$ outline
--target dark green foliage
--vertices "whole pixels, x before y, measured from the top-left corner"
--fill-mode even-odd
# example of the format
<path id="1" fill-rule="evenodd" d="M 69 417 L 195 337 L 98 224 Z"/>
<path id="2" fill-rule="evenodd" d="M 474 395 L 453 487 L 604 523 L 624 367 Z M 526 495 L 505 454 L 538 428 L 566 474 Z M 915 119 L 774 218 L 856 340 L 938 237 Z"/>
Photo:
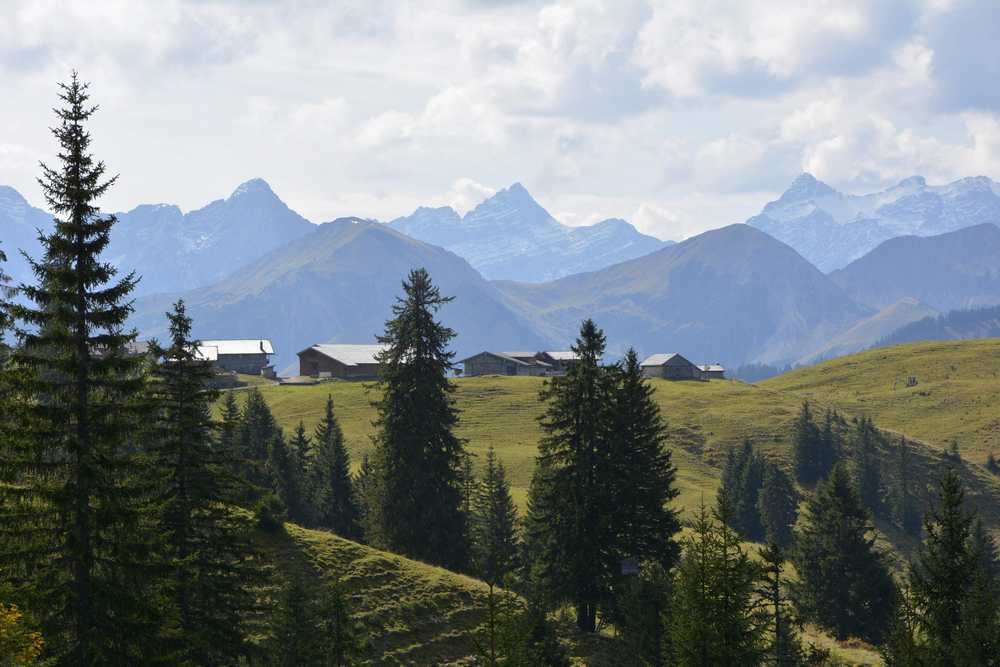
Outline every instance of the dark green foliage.
<path id="1" fill-rule="evenodd" d="M 321 667 L 343 667 L 359 664 L 364 655 L 364 642 L 362 629 L 352 616 L 343 590 L 339 584 L 320 584 L 318 591 L 305 586 L 297 575 L 286 584 L 280 606 L 275 617 L 271 643 L 272 664 L 284 667 L 298 667 L 306 665 Z"/>
<path id="2" fill-rule="evenodd" d="M 876 549 L 874 531 L 868 514 L 844 465 L 836 465 L 829 478 L 818 485 L 815 495 L 809 500 L 806 518 L 797 536 L 793 559 L 800 581 L 794 590 L 797 606 L 803 615 L 834 634 L 839 640 L 852 636 L 878 643 L 884 635 L 891 620 L 895 589 L 884 555 Z"/>
<path id="3" fill-rule="evenodd" d="M 519 546 L 516 526 L 518 521 L 517 510 L 510 493 L 510 487 L 503 464 L 497 461 L 492 446 L 487 452 L 485 469 L 473 497 L 470 529 L 472 562 L 475 573 L 480 578 L 493 585 L 503 585 L 504 578 L 516 568 Z"/>
<path id="4" fill-rule="evenodd" d="M 18 411 L 17 437 L 0 443 L 0 529 L 5 533 L 0 556 L 5 563 L 4 578 L 18 589 L 28 608 L 40 621 L 48 656 L 70 665 L 141 663 L 156 647 L 150 635 L 158 622 L 151 604 L 149 571 L 150 553 L 148 518 L 149 476 L 134 446 L 147 410 L 143 400 L 143 359 L 127 355 L 127 346 L 136 336 L 124 327 L 132 308 L 128 298 L 138 280 L 132 273 L 117 281 L 114 266 L 101 261 L 115 217 L 102 216 L 96 202 L 116 180 L 105 178 L 105 166 L 90 155 L 90 136 L 84 126 L 96 109 L 88 105 L 87 86 L 74 75 L 69 83 L 61 86 L 63 107 L 55 110 L 60 122 L 52 131 L 59 143 L 59 165 L 53 169 L 43 165 L 41 183 L 48 207 L 57 216 L 52 234 L 41 237 L 45 257 L 31 263 L 37 283 L 20 289 L 31 305 L 13 305 L 9 311 L 21 324 L 18 333 L 21 345 L 14 355 L 19 394 L 25 398 Z"/>
<path id="5" fill-rule="evenodd" d="M 882 476 L 880 462 L 880 450 L 883 446 L 883 437 L 876 429 L 870 418 L 863 418 L 855 420 L 850 440 L 850 444 L 855 478 L 861 500 L 865 506 L 873 515 L 881 515 L 883 509 L 882 494 Z"/>
<path id="6" fill-rule="evenodd" d="M 253 506 L 268 489 L 272 488 L 272 481 L 268 468 L 268 462 L 271 445 L 276 438 L 282 437 L 280 430 L 265 400 L 257 388 L 252 388 L 247 392 L 247 397 L 241 414 L 238 438 L 238 446 L 240 463 L 238 475 L 246 484 L 241 500 L 244 505 Z"/>
<path id="7" fill-rule="evenodd" d="M 310 510 L 307 493 L 305 472 L 296 450 L 288 445 L 280 431 L 273 435 L 268 451 L 267 470 L 269 474 L 269 486 L 280 498 L 287 511 L 288 519 L 296 523 L 309 524 Z"/>
<path id="8" fill-rule="evenodd" d="M 467 561 L 466 519 L 462 511 L 461 472 L 464 444 L 453 432 L 459 418 L 453 396 L 454 388 L 449 378 L 454 353 L 447 348 L 455 333 L 435 320 L 436 311 L 452 299 L 442 297 L 425 269 L 412 270 L 403 285 L 404 295 L 393 307 L 393 315 L 378 341 L 387 347 L 380 355 L 378 413 L 373 464 L 376 475 L 377 505 L 369 508 L 367 520 L 373 529 L 372 540 L 377 546 L 453 569 L 461 569 Z"/>
<path id="9" fill-rule="evenodd" d="M 573 348 L 579 357 L 564 377 L 553 378 L 543 389 L 539 398 L 547 405 L 540 422 L 544 433 L 530 490 L 528 528 L 528 550 L 535 562 L 535 571 L 557 599 L 571 602 L 576 609 L 578 626 L 585 631 L 595 631 L 598 606 L 612 604 L 612 590 L 624 562 L 656 561 L 669 569 L 678 554 L 673 538 L 679 527 L 677 517 L 667 505 L 676 494 L 673 486 L 675 471 L 663 444 L 665 428 L 648 386 L 642 377 L 634 351 L 629 353 L 621 367 L 604 368 L 599 364 L 606 345 L 603 333 L 587 319 Z"/>
<path id="10" fill-rule="evenodd" d="M 915 537 L 920 535 L 921 525 L 919 502 L 913 489 L 914 485 L 909 446 L 904 437 L 899 442 L 893 449 L 892 468 L 894 472 L 887 485 L 887 496 L 886 500 L 890 517 L 895 524 L 907 535 Z"/>
<path id="11" fill-rule="evenodd" d="M 229 471 L 235 475 L 239 470 L 237 466 L 239 450 L 237 449 L 239 441 L 240 425 L 241 418 L 239 409 L 234 392 L 226 392 L 222 408 L 221 422 L 219 426 L 218 443 L 219 448 L 230 458 L 235 462 Z"/>
<path id="12" fill-rule="evenodd" d="M 826 477 L 840 457 L 842 420 L 838 415 L 830 410 L 825 411 L 822 426 L 816 425 L 809 402 L 804 402 L 799 415 L 793 427 L 793 453 L 796 479 L 803 484 L 812 484 Z"/>
<path id="13" fill-rule="evenodd" d="M 994 540 L 986 530 L 981 518 L 977 517 L 973 523 L 970 541 L 970 549 L 976 557 L 978 567 L 989 577 L 1000 583 L 1000 555 Z"/>
<path id="14" fill-rule="evenodd" d="M 303 468 L 307 468 L 310 466 L 312 457 L 312 444 L 310 439 L 306 434 L 304 424 L 301 420 L 296 427 L 289 445 L 295 453 Z"/>
<path id="15" fill-rule="evenodd" d="M 0 247 L 0 355 L 6 356 L 6 333 L 13 326 L 13 321 L 9 311 L 9 304 L 14 295 L 14 288 L 10 285 L 11 278 L 5 271 L 3 266 L 7 259 L 6 255 Z"/>
<path id="16" fill-rule="evenodd" d="M 482 664 L 490 666 L 499 665 L 506 667 L 569 667 L 571 663 L 560 643 L 552 623 L 548 619 L 545 609 L 534 596 L 529 595 L 527 600 L 506 595 L 491 587 L 488 605 L 488 617 L 484 635 L 478 642 L 478 652 Z"/>
<path id="17" fill-rule="evenodd" d="M 952 439 L 942 453 L 944 459 L 953 463 L 961 463 L 962 461 L 959 444 L 956 439 Z"/>
<path id="18" fill-rule="evenodd" d="M 273 533 L 277 532 L 283 528 L 284 523 L 287 519 L 287 508 L 277 493 L 266 493 L 258 502 L 255 508 L 255 521 L 257 526 L 263 531 L 269 533 Z"/>
<path id="19" fill-rule="evenodd" d="M 993 452 L 990 452 L 987 457 L 986 461 L 985 466 L 988 471 L 994 475 L 1000 476 L 1000 464 L 998 464 Z"/>
<path id="20" fill-rule="evenodd" d="M 754 452 L 750 441 L 745 439 L 740 449 L 733 448 L 729 450 L 722 477 L 722 484 L 719 497 L 721 503 L 723 495 L 732 507 L 730 527 L 743 538 L 754 541 L 764 540 L 765 534 L 759 510 L 759 496 L 762 488 L 765 469 L 765 461 Z"/>
<path id="21" fill-rule="evenodd" d="M 766 603 L 769 632 L 768 664 L 777 667 L 794 667 L 804 664 L 804 652 L 796 628 L 796 620 L 789 600 L 786 593 L 786 581 L 783 577 L 783 568 L 786 554 L 780 545 L 770 542 L 761 552 L 761 559 L 763 563 L 763 576 L 759 593 Z"/>
<path id="22" fill-rule="evenodd" d="M 895 605 L 895 614 L 884 642 L 880 649 L 886 667 L 921 667 L 928 664 L 925 659 L 926 657 L 917 639 L 917 617 L 911 597 L 907 590 L 900 590 Z"/>
<path id="23" fill-rule="evenodd" d="M 315 432 L 315 456 L 309 471 L 316 524 L 349 539 L 358 540 L 362 535 L 360 520 L 361 514 L 350 471 L 350 459 L 344 441 L 343 433 L 335 415 L 332 396 L 328 396 L 324 416 Z"/>
<path id="24" fill-rule="evenodd" d="M 362 461 L 357 474 L 354 478 L 353 485 L 359 511 L 359 524 L 366 541 L 370 541 L 373 535 L 377 534 L 377 526 L 374 519 L 378 514 L 371 509 L 377 507 L 378 499 L 375 474 L 368 454 L 363 454 Z"/>
<path id="25" fill-rule="evenodd" d="M 684 551 L 676 572 L 671 617 L 672 664 L 680 666 L 749 666 L 761 664 L 766 654 L 765 633 L 766 625 L 761 618 L 760 599 L 754 594 L 762 571 L 741 548 L 738 535 L 730 528 L 731 510 L 725 494 L 721 494 L 719 504 L 712 517 L 703 506 L 691 525 L 692 535 L 684 541 Z"/>
<path id="26" fill-rule="evenodd" d="M 794 536 L 794 527 L 797 520 L 799 496 L 790 477 L 774 463 L 765 464 L 763 483 L 758 499 L 757 506 L 766 541 L 784 548 L 791 544 Z"/>
<path id="27" fill-rule="evenodd" d="M 237 496 L 228 472 L 232 469 L 235 451 L 214 441 L 211 407 L 218 394 L 207 387 L 214 374 L 211 363 L 196 357 L 197 343 L 191 337 L 191 320 L 186 314 L 183 301 L 178 301 L 169 315 L 171 340 L 169 347 L 150 346 L 158 361 L 150 396 L 157 413 L 151 439 L 151 459 L 161 479 L 157 503 L 158 530 L 162 538 L 167 570 L 165 588 L 173 613 L 166 631 L 172 639 L 174 663 L 194 665 L 234 663 L 244 653 L 245 621 L 255 606 L 255 584 L 262 566 L 253 562 L 253 549 L 249 540 L 250 522 L 226 507 Z"/>
<path id="28" fill-rule="evenodd" d="M 964 491 L 957 475 L 950 468 L 941 479 L 938 500 L 924 518 L 924 542 L 916 560 L 910 565 L 909 576 L 921 646 L 930 665 L 991 664 L 976 660 L 967 663 L 963 660 L 979 655 L 982 648 L 1000 646 L 1000 611 L 997 601 L 1000 590 L 997 579 L 990 571 L 995 556 L 991 542 L 984 533 L 975 529 L 975 517 L 964 507 Z"/>
<path id="29" fill-rule="evenodd" d="M 623 577 L 616 587 L 617 591 L 614 608 L 608 619 L 618 631 L 622 639 L 623 664 L 645 665 L 651 667 L 660 667 L 668 664 L 670 643 L 667 624 L 669 619 L 672 584 L 670 573 L 657 563 L 650 562 L 643 565 L 639 574 Z"/>

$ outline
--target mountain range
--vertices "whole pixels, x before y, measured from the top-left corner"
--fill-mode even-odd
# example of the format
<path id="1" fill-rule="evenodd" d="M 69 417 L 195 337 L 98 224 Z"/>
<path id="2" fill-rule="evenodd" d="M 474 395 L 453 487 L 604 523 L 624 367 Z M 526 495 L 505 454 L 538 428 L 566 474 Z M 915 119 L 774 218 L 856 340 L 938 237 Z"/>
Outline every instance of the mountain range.
<path id="1" fill-rule="evenodd" d="M 623 219 L 608 219 L 589 226 L 570 227 L 560 223 L 539 204 L 519 182 L 491 196 L 462 217 L 450 207 L 432 208 L 421 207 L 409 216 L 398 218 L 388 223 L 393 228 L 411 237 L 443 247 L 463 257 L 487 279 L 539 282 L 599 269 L 653 252 L 669 243 L 639 232 Z"/>
<path id="2" fill-rule="evenodd" d="M 270 338 L 276 347 L 276 369 L 297 374 L 296 353 L 318 342 L 373 343 L 383 329 L 396 297 L 402 294 L 401 282 L 412 268 L 426 267 L 442 294 L 455 297 L 454 303 L 443 306 L 439 314 L 443 322 L 458 333 L 453 346 L 459 355 L 490 349 L 545 349 L 547 341 L 518 313 L 507 304 L 502 294 L 460 257 L 444 249 L 407 237 L 384 224 L 349 217 L 317 226 L 310 233 L 267 254 L 210 286 L 182 293 L 199 338 Z M 132 323 L 146 336 L 164 336 L 166 328 L 165 312 L 177 295 L 159 295 L 138 300 Z"/>
<path id="3" fill-rule="evenodd" d="M 850 195 L 839 192 L 809 174 L 801 174 L 778 199 L 765 205 L 761 213 L 748 219 L 747 223 L 790 245 L 822 271 L 827 272 L 842 268 L 872 250 L 884 241 L 901 236 L 933 236 L 984 223 L 1000 224 L 1000 185 L 984 176 L 964 178 L 945 185 L 931 186 L 920 176 L 911 177 L 883 191 L 864 195 Z"/>

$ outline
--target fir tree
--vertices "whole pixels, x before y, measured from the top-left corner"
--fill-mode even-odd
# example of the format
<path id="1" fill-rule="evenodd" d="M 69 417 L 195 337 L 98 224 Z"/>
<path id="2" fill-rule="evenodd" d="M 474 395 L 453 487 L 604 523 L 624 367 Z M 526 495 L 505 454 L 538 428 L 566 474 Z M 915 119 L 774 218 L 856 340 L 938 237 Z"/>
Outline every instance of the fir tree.
<path id="1" fill-rule="evenodd" d="M 674 665 L 705 667 L 712 665 L 731 666 L 759 665 L 765 656 L 764 625 L 760 619 L 759 603 L 755 591 L 761 573 L 759 568 L 741 548 L 738 535 L 730 528 L 730 507 L 725 493 L 712 517 L 703 506 L 691 525 L 693 534 L 684 541 L 684 552 L 677 569 L 673 604 L 671 610 L 671 643 Z"/>
<path id="2" fill-rule="evenodd" d="M 472 507 L 471 536 L 472 560 L 477 576 L 493 585 L 502 585 L 506 576 L 515 569 L 519 548 L 516 526 L 518 521 L 517 510 L 510 493 L 510 487 L 503 464 L 497 461 L 494 451 L 491 446 L 487 452 L 485 467 L 482 478 L 474 495 Z"/>
<path id="3" fill-rule="evenodd" d="M 814 420 L 810 404 L 806 401 L 802 406 L 793 427 L 793 453 L 796 477 L 802 484 L 812 484 L 823 477 L 821 470 L 821 457 L 819 450 L 822 445 L 821 440 L 821 434 Z"/>
<path id="4" fill-rule="evenodd" d="M 601 509 L 610 514 L 614 542 L 610 546 L 616 550 L 620 558 L 640 562 L 650 559 L 669 571 L 679 556 L 679 546 L 674 537 L 681 528 L 676 512 L 668 506 L 678 493 L 675 486 L 676 469 L 673 465 L 670 452 L 665 446 L 666 426 L 654 397 L 655 390 L 643 376 L 639 360 L 634 350 L 628 349 L 619 372 L 615 373 L 610 418 L 611 436 L 610 440 L 611 504 Z"/>
<path id="5" fill-rule="evenodd" d="M 609 464 L 611 443 L 609 406 L 612 402 L 613 378 L 599 363 L 605 349 L 605 336 L 591 320 L 586 320 L 572 349 L 579 357 L 565 376 L 553 378 L 543 386 L 539 399 L 547 405 L 540 421 L 543 432 L 534 476 L 531 483 L 529 509 L 529 549 L 535 559 L 536 572 L 555 598 L 571 602 L 575 608 L 578 628 L 587 632 L 595 631 L 598 604 L 609 598 L 611 583 L 620 571 L 620 559 L 616 549 L 611 518 L 614 470 Z"/>
<path id="6" fill-rule="evenodd" d="M 6 334 L 13 324 L 12 318 L 10 314 L 10 303 L 14 296 L 14 290 L 11 286 L 11 279 L 4 269 L 4 265 L 7 261 L 7 257 L 0 246 L 0 361 L 4 360 L 7 355 L 7 351 Z"/>
<path id="7" fill-rule="evenodd" d="M 1000 582 L 991 574 L 986 563 L 989 558 L 988 554 L 977 554 L 977 546 L 974 542 L 969 546 L 978 565 L 973 574 L 967 594 L 961 605 L 960 622 L 955 634 L 952 664 L 959 665 L 974 665 L 986 667 L 1000 667 Z"/>
<path id="8" fill-rule="evenodd" d="M 778 667 L 795 667 L 803 663 L 803 651 L 797 632 L 792 608 L 787 596 L 783 571 L 785 553 L 781 546 L 771 541 L 761 552 L 761 559 L 763 563 L 763 585 L 759 593 L 766 602 L 770 635 L 769 664 Z"/>
<path id="9" fill-rule="evenodd" d="M 941 479 L 938 501 L 924 517 L 924 540 L 917 558 L 911 565 L 909 572 L 909 582 L 918 614 L 917 618 L 923 641 L 924 648 L 933 664 L 949 665 L 954 663 L 956 637 L 962 621 L 962 611 L 977 572 L 977 559 L 971 548 L 974 517 L 964 507 L 964 492 L 958 476 L 950 468 Z"/>
<path id="10" fill-rule="evenodd" d="M 830 631 L 840 640 L 853 635 L 874 643 L 883 637 L 890 624 L 895 587 L 883 554 L 876 550 L 874 531 L 868 514 L 844 465 L 836 465 L 829 478 L 820 484 L 809 502 L 805 521 L 797 537 L 793 559 L 800 581 L 795 590 L 797 605 L 803 615 Z"/>
<path id="11" fill-rule="evenodd" d="M 361 514 L 350 471 L 350 459 L 345 445 L 342 430 L 335 415 L 332 396 L 328 396 L 324 416 L 315 432 L 316 453 L 310 473 L 317 524 L 349 539 L 357 540 L 361 537 Z"/>
<path id="12" fill-rule="evenodd" d="M 973 523 L 970 541 L 970 548 L 977 561 L 977 567 L 985 573 L 987 577 L 1000 584 L 1000 556 L 995 542 L 986 529 L 981 518 L 977 516 Z"/>
<path id="13" fill-rule="evenodd" d="M 764 531 L 759 510 L 759 496 L 763 483 L 765 464 L 762 458 L 753 451 L 752 443 L 747 439 L 738 450 L 734 448 L 729 450 L 723 476 L 722 490 L 731 507 L 731 528 L 741 536 L 750 540 L 759 541 L 764 538 Z"/>
<path id="14" fill-rule="evenodd" d="M 272 482 L 268 469 L 269 452 L 272 444 L 277 437 L 281 437 L 280 430 L 267 404 L 259 390 L 255 387 L 249 390 L 241 415 L 238 442 L 240 464 L 238 475 L 244 482 L 245 491 L 241 499 L 244 504 L 252 505 L 271 489 Z"/>
<path id="15" fill-rule="evenodd" d="M 918 633 L 917 618 L 912 599 L 907 590 L 901 589 L 894 606 L 895 612 L 885 640 L 880 648 L 880 652 L 886 667 L 923 667 L 927 665 L 924 654 L 917 638 Z"/>
<path id="16" fill-rule="evenodd" d="M 288 520 L 305 525 L 309 520 L 309 508 L 305 485 L 305 475 L 296 450 L 289 447 L 279 429 L 273 436 L 268 451 L 267 469 L 270 476 L 270 488 L 281 500 L 287 511 Z"/>
<path id="17" fill-rule="evenodd" d="M 906 534 L 912 536 L 919 536 L 921 520 L 918 500 L 913 491 L 913 485 L 909 446 L 905 438 L 901 438 L 893 452 L 893 467 L 895 473 L 888 483 L 887 498 L 888 508 L 893 522 Z"/>
<path id="18" fill-rule="evenodd" d="M 453 431 L 459 420 L 453 397 L 454 388 L 448 377 L 454 353 L 447 348 L 455 333 L 435 320 L 436 311 L 452 300 L 442 296 L 425 269 L 412 270 L 403 285 L 405 294 L 393 307 L 393 315 L 379 340 L 386 348 L 379 356 L 379 383 L 381 398 L 377 403 L 374 469 L 377 475 L 378 511 L 368 516 L 375 521 L 373 538 L 377 545 L 409 556 L 455 569 L 465 566 L 467 541 L 465 516 L 463 512 L 460 479 L 464 445 Z"/>
<path id="19" fill-rule="evenodd" d="M 294 451 L 303 468 L 309 468 L 312 456 L 312 443 L 310 439 L 306 434 L 304 423 L 300 420 L 293 434 L 290 446 Z"/>
<path id="20" fill-rule="evenodd" d="M 236 496 L 229 473 L 233 465 L 234 449 L 218 446 L 213 437 L 212 406 L 219 394 L 208 386 L 214 375 L 211 363 L 197 357 L 197 342 L 191 338 L 191 320 L 186 314 L 183 301 L 178 301 L 169 315 L 171 340 L 168 348 L 151 345 L 152 352 L 159 360 L 152 389 L 152 400 L 157 412 L 151 450 L 154 466 L 163 479 L 158 500 L 158 528 L 163 537 L 168 569 L 166 592 L 176 611 L 175 627 L 167 629 L 177 645 L 172 660 L 179 664 L 197 665 L 235 663 L 247 651 L 243 640 L 247 633 L 245 619 L 255 607 L 254 586 L 260 566 L 253 563 L 253 549 L 249 539 L 249 522 L 226 507 Z"/>
<path id="21" fill-rule="evenodd" d="M 862 418 L 855 421 L 851 444 L 855 478 L 861 499 L 865 506 L 875 515 L 881 514 L 883 506 L 882 501 L 882 480 L 879 450 L 882 438 L 869 418 Z"/>
<path id="22" fill-rule="evenodd" d="M 359 511 L 359 524 L 361 528 L 361 532 L 367 542 L 371 542 L 373 538 L 377 533 L 377 521 L 375 520 L 378 501 L 378 496 L 376 486 L 376 479 L 371 461 L 367 453 L 362 455 L 362 461 L 357 474 L 352 480 Z"/>
<path id="23" fill-rule="evenodd" d="M 664 667 L 669 664 L 670 646 L 668 621 L 670 610 L 672 583 L 671 574 L 654 561 L 643 564 L 638 574 L 625 578 L 618 584 L 614 610 L 609 619 L 623 639 L 623 664 L 632 664 L 653 667 Z"/>
<path id="24" fill-rule="evenodd" d="M 798 515 L 798 494 L 791 479 L 776 464 L 770 463 L 765 466 L 762 486 L 758 500 L 758 510 L 765 539 L 781 548 L 786 548 L 791 544 Z"/>
<path id="25" fill-rule="evenodd" d="M 240 423 L 241 418 L 239 407 L 234 392 L 230 391 L 225 393 L 223 401 L 219 431 L 218 443 L 221 450 L 228 452 L 228 456 L 234 459 L 238 459 L 238 450 Z M 235 473 L 238 469 L 234 468 L 231 472 Z"/>
<path id="26" fill-rule="evenodd" d="M 364 639 L 361 627 L 353 618 L 343 588 L 338 584 L 329 585 L 321 584 L 318 592 L 306 587 L 297 573 L 286 585 L 281 603 L 275 618 L 272 639 L 272 663 L 284 667 L 297 667 L 307 665 L 321 667 L 343 667 L 359 664 L 364 654 Z"/>
<path id="27" fill-rule="evenodd" d="M 126 347 L 136 336 L 124 328 L 132 307 L 128 298 L 138 280 L 132 273 L 116 281 L 115 267 L 100 260 L 116 218 L 101 215 L 97 201 L 116 180 L 105 176 L 105 166 L 92 157 L 86 124 L 97 108 L 88 105 L 87 85 L 74 74 L 68 84 L 61 85 L 62 108 L 55 110 L 60 122 L 52 131 L 60 144 L 58 167 L 43 166 L 42 186 L 48 206 L 57 216 L 52 234 L 41 237 L 45 257 L 30 261 L 38 283 L 18 289 L 33 305 L 15 304 L 9 312 L 23 324 L 18 333 L 22 344 L 14 356 L 26 397 L 20 437 L 4 444 L 0 462 L 0 491 L 5 509 L 0 524 L 6 536 L 0 548 L 0 558 L 9 563 L 8 580 L 28 589 L 32 610 L 40 616 L 48 656 L 66 664 L 123 664 L 140 661 L 156 646 L 149 635 L 157 621 L 149 605 L 147 499 L 150 491 L 133 445 L 144 417 L 142 359 L 127 355 Z"/>

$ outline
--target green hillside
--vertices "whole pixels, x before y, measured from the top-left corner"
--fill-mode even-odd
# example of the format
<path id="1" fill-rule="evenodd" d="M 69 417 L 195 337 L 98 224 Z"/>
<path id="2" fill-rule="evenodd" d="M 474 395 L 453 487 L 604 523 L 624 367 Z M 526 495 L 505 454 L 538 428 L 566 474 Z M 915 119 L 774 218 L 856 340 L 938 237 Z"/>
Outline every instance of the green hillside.
<path id="1" fill-rule="evenodd" d="M 851 414 L 871 416 L 879 426 L 904 433 L 942 448 L 953 438 L 957 440 L 964 458 L 981 465 L 991 450 L 1000 455 L 1000 338 L 978 340 L 915 343 L 867 351 L 798 370 L 761 383 L 769 390 L 811 398 L 834 405 Z M 909 376 L 916 379 L 915 386 L 906 386 Z"/>

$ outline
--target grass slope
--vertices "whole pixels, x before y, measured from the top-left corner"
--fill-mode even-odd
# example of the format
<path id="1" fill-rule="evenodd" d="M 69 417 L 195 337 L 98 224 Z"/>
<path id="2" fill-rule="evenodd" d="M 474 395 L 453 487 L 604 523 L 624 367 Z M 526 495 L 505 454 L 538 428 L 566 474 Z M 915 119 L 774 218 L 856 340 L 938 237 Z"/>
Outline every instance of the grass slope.
<path id="1" fill-rule="evenodd" d="M 959 442 L 962 456 L 975 463 L 982 464 L 991 450 L 1000 455 L 1000 338 L 978 340 L 913 343 L 863 352 L 791 372 L 763 382 L 762 386 L 770 390 L 811 398 L 834 405 L 851 414 L 871 416 L 880 427 L 902 432 L 942 448 L 954 437 Z M 911 376 L 917 379 L 916 386 L 906 387 L 906 379 Z"/>

